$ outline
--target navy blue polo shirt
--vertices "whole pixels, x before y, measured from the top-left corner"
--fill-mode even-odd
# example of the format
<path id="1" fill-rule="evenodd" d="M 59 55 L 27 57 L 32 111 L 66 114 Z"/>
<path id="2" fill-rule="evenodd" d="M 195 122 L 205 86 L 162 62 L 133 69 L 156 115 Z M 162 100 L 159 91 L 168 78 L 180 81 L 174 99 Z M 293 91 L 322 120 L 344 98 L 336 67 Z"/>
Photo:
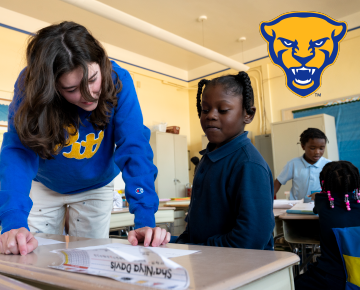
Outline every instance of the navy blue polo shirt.
<path id="1" fill-rule="evenodd" d="M 233 140 L 217 149 L 212 151 L 214 144 L 209 143 L 206 150 L 200 152 L 203 156 L 196 170 L 192 192 L 191 201 L 187 218 L 188 224 L 186 230 L 178 239 L 177 243 L 191 243 L 211 246 L 273 250 L 273 230 L 274 226 L 273 203 L 273 180 L 271 172 L 267 164 L 260 154 L 247 137 L 247 131 Z"/>

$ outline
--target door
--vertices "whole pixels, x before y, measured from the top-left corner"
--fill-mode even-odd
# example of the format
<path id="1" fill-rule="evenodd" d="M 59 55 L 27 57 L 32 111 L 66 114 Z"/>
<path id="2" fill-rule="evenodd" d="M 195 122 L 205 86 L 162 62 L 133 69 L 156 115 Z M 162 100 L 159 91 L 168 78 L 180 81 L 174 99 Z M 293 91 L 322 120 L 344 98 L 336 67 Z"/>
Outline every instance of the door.
<path id="1" fill-rule="evenodd" d="M 175 175 L 176 197 L 185 197 L 186 193 L 185 186 L 189 182 L 189 178 L 188 167 L 189 167 L 188 160 L 187 139 L 186 136 L 178 135 L 173 135 L 174 139 L 174 149 L 175 171 Z"/>

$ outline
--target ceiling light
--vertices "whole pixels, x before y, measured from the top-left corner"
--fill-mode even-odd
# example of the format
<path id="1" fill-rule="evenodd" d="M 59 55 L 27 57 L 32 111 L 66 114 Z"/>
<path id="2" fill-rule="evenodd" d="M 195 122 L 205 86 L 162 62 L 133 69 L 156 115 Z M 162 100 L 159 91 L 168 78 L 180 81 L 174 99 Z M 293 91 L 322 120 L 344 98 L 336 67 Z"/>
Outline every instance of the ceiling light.
<path id="1" fill-rule="evenodd" d="M 197 21 L 199 22 L 203 22 L 203 21 L 207 20 L 207 16 L 203 15 L 199 17 L 198 17 Z"/>

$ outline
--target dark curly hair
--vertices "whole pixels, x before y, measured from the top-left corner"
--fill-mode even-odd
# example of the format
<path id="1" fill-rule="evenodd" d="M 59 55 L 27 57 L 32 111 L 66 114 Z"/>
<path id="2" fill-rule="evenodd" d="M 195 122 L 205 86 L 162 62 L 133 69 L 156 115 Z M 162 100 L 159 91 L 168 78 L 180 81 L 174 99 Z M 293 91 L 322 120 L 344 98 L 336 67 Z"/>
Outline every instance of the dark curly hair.
<path id="1" fill-rule="evenodd" d="M 320 130 L 316 128 L 307 128 L 300 136 L 300 141 L 301 145 L 305 145 L 309 140 L 310 139 L 324 139 L 326 143 L 328 143 L 328 139 L 324 133 Z"/>
<path id="2" fill-rule="evenodd" d="M 96 109 L 90 113 L 89 121 L 95 129 L 103 130 L 109 122 L 112 110 L 117 104 L 117 94 L 121 89 L 121 83 L 115 72 L 115 83 L 112 78 L 112 66 L 102 45 L 91 34 L 85 27 L 77 23 L 65 21 L 59 24 L 51 25 L 40 30 L 34 35 L 30 37 L 26 51 L 27 67 L 20 78 L 19 87 L 20 92 L 24 96 L 14 118 L 14 124 L 19 138 L 23 145 L 31 149 L 43 159 L 54 159 L 53 155 L 58 154 L 63 147 L 67 145 L 68 135 L 76 135 L 81 122 L 76 106 L 66 101 L 57 88 L 57 82 L 61 76 L 72 71 L 77 68 L 81 68 L 83 72 L 83 77 L 80 84 L 80 90 L 84 99 L 89 102 L 98 101 Z M 98 100 L 94 99 L 89 92 L 88 83 L 88 64 L 95 62 L 99 65 L 102 77 L 101 92 Z M 75 127 L 75 131 L 70 133 L 63 128 Z"/>
<path id="3" fill-rule="evenodd" d="M 205 92 L 207 88 L 211 86 L 222 85 L 226 91 L 230 94 L 241 95 L 243 100 L 243 107 L 249 115 L 253 115 L 255 112 L 251 108 L 254 104 L 254 97 L 253 90 L 251 84 L 250 78 L 246 72 L 240 72 L 236 75 L 228 75 L 216 78 L 209 80 L 203 79 L 198 83 L 197 102 L 196 104 L 199 118 L 201 117 L 201 110 L 202 112 L 201 103 L 201 95 Z M 205 84 L 204 92 L 202 89 Z"/>
<path id="4" fill-rule="evenodd" d="M 343 197 L 344 195 L 354 191 L 356 189 L 360 188 L 360 179 L 359 172 L 358 168 L 354 166 L 351 162 L 345 161 L 337 161 L 328 163 L 324 166 L 320 174 L 320 179 L 323 193 L 324 192 L 330 191 L 332 196 L 339 197 Z"/>

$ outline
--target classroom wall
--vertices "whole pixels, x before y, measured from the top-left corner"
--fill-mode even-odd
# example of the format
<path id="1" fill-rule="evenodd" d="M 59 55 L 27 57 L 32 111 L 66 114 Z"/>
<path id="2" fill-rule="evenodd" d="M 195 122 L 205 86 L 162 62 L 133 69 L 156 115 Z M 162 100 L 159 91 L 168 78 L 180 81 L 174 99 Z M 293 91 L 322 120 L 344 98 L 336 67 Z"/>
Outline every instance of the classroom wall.
<path id="1" fill-rule="evenodd" d="M 13 95 L 14 85 L 18 75 L 21 70 L 25 65 L 25 52 L 27 39 L 28 35 L 10 30 L 2 27 L 0 27 L 0 62 L 1 66 L 0 73 L 0 98 L 11 99 Z"/>

